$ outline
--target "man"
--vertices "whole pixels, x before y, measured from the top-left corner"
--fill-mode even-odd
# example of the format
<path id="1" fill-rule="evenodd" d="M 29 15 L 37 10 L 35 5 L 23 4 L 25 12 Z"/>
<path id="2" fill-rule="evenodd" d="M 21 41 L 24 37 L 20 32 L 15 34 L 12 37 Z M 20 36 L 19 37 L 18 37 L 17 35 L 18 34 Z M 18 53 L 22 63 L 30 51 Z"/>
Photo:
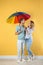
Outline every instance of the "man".
<path id="1" fill-rule="evenodd" d="M 25 26 L 24 28 L 25 19 L 21 18 L 19 22 L 19 24 L 16 28 L 16 33 L 14 34 L 18 35 L 17 48 L 18 46 L 18 63 L 20 61 L 24 61 L 24 59 L 22 59 L 22 56 L 24 56 L 24 50 L 25 38 Z M 22 52 L 21 53 L 21 51 L 22 51 Z M 21 54 L 22 54 L 22 55 L 21 56 Z"/>

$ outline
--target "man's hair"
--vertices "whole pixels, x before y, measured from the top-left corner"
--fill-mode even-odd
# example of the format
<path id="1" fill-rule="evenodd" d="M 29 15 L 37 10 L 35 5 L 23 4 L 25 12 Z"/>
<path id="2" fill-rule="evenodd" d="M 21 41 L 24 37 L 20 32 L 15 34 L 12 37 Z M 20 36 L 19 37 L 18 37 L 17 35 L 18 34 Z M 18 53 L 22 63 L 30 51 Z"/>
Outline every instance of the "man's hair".
<path id="1" fill-rule="evenodd" d="M 21 18 L 19 21 L 20 24 L 21 22 L 24 18 Z"/>
<path id="2" fill-rule="evenodd" d="M 34 21 L 30 20 L 32 21 L 29 22 L 34 24 Z"/>

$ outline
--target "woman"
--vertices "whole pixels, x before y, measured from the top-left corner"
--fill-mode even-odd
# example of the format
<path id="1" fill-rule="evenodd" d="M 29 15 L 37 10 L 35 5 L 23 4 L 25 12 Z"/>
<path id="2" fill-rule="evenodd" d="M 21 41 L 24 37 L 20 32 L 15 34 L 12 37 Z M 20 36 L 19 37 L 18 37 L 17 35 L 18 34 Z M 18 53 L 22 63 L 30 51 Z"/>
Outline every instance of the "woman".
<path id="1" fill-rule="evenodd" d="M 26 47 L 28 51 L 28 55 L 29 55 L 28 59 L 32 57 L 33 59 L 33 54 L 31 50 L 30 49 L 32 44 L 33 38 L 32 39 L 32 34 L 34 30 L 34 22 L 32 21 L 31 20 L 26 30 L 26 34 L 25 39 Z"/>

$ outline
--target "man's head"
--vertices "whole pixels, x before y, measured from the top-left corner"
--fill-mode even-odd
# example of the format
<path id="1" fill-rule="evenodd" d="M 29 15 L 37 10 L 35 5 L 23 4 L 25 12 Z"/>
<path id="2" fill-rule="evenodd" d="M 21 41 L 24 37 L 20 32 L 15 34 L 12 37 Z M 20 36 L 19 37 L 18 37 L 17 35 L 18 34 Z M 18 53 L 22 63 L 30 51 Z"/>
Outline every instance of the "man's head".
<path id="1" fill-rule="evenodd" d="M 19 23 L 23 26 L 24 26 L 25 20 L 26 19 L 22 18 L 19 20 Z"/>

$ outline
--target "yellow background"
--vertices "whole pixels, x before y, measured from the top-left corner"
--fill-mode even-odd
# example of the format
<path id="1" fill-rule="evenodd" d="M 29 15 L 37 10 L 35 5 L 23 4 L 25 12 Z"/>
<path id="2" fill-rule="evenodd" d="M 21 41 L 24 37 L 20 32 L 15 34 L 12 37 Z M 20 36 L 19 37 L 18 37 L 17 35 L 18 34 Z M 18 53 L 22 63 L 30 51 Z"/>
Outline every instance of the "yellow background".
<path id="1" fill-rule="evenodd" d="M 43 0 L 0 0 L 0 55 L 17 55 L 17 36 L 15 35 L 16 25 L 14 24 L 10 24 L 6 23 L 7 18 L 13 13 L 17 11 L 23 11 L 28 13 L 32 16 L 31 17 L 28 21 L 26 21 L 26 25 L 27 25 L 29 20 L 30 22 L 31 18 L 35 23 L 35 30 L 33 34 L 33 43 L 31 48 L 34 54 L 37 55 L 43 55 Z"/>

